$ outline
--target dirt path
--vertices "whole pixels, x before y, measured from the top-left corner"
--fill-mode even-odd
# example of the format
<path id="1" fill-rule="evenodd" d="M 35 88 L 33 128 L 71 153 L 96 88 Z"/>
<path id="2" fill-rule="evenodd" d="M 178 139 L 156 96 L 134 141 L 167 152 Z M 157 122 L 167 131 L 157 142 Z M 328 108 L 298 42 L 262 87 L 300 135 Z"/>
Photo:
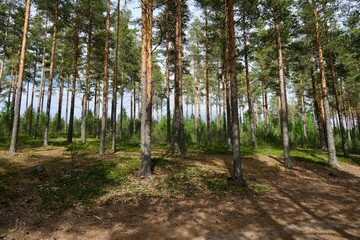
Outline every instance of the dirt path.
<path id="1" fill-rule="evenodd" d="M 243 160 L 247 183 L 255 188 L 259 186 L 267 191 L 252 191 L 245 194 L 210 194 L 205 191 L 201 194 L 176 198 L 156 197 L 145 194 L 129 197 L 114 197 L 96 206 L 78 206 L 59 213 L 44 212 L 38 209 L 40 200 L 32 188 L 23 191 L 24 195 L 13 204 L 7 207 L 0 206 L 0 239 L 194 239 L 340 239 L 360 239 L 360 167 L 351 165 L 342 165 L 342 170 L 336 170 L 323 166 L 304 162 L 296 161 L 294 170 L 285 170 L 277 158 L 265 155 L 258 154 Z M 182 165 L 189 165 L 215 172 L 221 177 L 226 177 L 231 166 L 231 155 L 206 155 L 202 153 L 191 153 L 188 159 L 184 161 L 168 158 Z M 61 151 L 46 151 L 33 153 L 36 158 L 36 163 L 55 157 L 61 157 Z M 34 161 L 24 161 L 25 157 L 17 163 L 21 165 L 23 172 L 19 177 L 24 179 L 34 166 Z M 146 184 L 146 181 L 139 181 L 139 185 Z M 29 186 L 38 183 L 34 181 Z"/>

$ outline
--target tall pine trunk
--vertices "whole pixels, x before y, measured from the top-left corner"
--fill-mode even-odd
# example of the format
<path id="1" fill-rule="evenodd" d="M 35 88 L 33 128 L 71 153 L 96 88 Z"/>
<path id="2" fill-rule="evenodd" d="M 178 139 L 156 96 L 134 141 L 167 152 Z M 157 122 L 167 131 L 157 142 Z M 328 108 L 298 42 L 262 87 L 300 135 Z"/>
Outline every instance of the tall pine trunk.
<path id="1" fill-rule="evenodd" d="M 176 12 L 175 17 L 175 82 L 174 86 L 175 94 L 175 108 L 174 121 L 175 125 L 174 144 L 175 150 L 179 151 L 181 155 L 181 158 L 185 158 L 186 154 L 186 149 L 184 136 L 183 109 L 182 86 L 182 0 L 176 0 L 175 3 Z"/>
<path id="2" fill-rule="evenodd" d="M 248 57 L 247 36 L 247 30 L 245 14 L 243 12 L 243 17 L 242 21 L 243 21 L 242 25 L 243 29 L 243 40 L 244 50 L 245 70 L 245 75 L 247 91 L 247 96 L 249 111 L 249 116 L 251 133 L 252 145 L 255 149 L 257 147 L 256 134 L 256 130 L 253 106 L 252 103 L 251 89 L 250 85 L 249 68 Z"/>
<path id="3" fill-rule="evenodd" d="M 63 71 L 63 67 L 61 67 L 59 79 L 59 92 L 58 105 L 57 122 L 56 130 L 57 132 L 57 136 L 59 137 L 61 133 L 61 124 L 62 108 L 63 94 L 64 88 Z"/>
<path id="4" fill-rule="evenodd" d="M 290 152 L 288 122 L 288 117 L 286 109 L 287 109 L 286 104 L 287 106 L 286 99 L 286 90 L 285 79 L 284 68 L 282 52 L 282 46 L 281 33 L 280 24 L 276 23 L 277 41 L 278 61 L 279 71 L 280 93 L 280 102 L 281 120 L 281 124 L 283 140 L 284 160 L 284 164 L 286 168 L 292 168 L 292 164 L 290 158 Z"/>
<path id="5" fill-rule="evenodd" d="M 32 135 L 33 119 L 33 115 L 34 111 L 33 110 L 34 104 L 35 88 L 36 84 L 37 68 L 37 63 L 35 59 L 34 68 L 34 76 L 33 74 L 34 79 L 33 80 L 32 91 L 30 103 L 30 112 L 29 127 L 28 131 L 30 138 Z M 35 55 L 37 59 L 37 51 Z"/>
<path id="6" fill-rule="evenodd" d="M 336 152 L 334 139 L 333 132 L 331 124 L 330 115 L 330 110 L 328 98 L 328 92 L 326 79 L 325 72 L 323 54 L 321 39 L 321 35 L 319 26 L 317 8 L 315 0 L 313 0 L 313 11 L 315 19 L 315 24 L 316 40 L 318 53 L 320 73 L 321 77 L 321 84 L 323 104 L 325 117 L 326 132 L 327 138 L 328 155 L 330 164 L 336 167 L 340 167 L 339 166 L 336 156 Z"/>
<path id="7" fill-rule="evenodd" d="M 81 139 L 82 143 L 86 143 L 86 127 L 87 109 L 89 94 L 89 83 L 90 71 L 91 63 L 92 43 L 92 16 L 90 16 L 90 19 L 88 29 L 88 37 L 86 63 L 85 84 L 84 82 L 85 87 L 82 101 L 82 114 L 81 118 L 82 122 L 81 127 Z M 90 9 L 90 14 L 92 14 L 92 9 Z"/>
<path id="8" fill-rule="evenodd" d="M 229 63 L 230 77 L 231 95 L 232 115 L 232 140 L 233 160 L 232 179 L 237 182 L 241 184 L 246 184 L 243 178 L 242 163 L 242 159 L 240 151 L 240 133 L 239 129 L 238 104 L 237 92 L 236 63 L 236 52 L 235 39 L 234 16 L 234 0 L 226 0 L 227 4 L 228 38 Z"/>
<path id="9" fill-rule="evenodd" d="M 73 37 L 74 39 L 74 46 L 73 52 L 74 50 L 73 61 L 73 70 L 71 94 L 71 100 L 70 111 L 67 141 L 71 143 L 73 139 L 74 118 L 75 101 L 76 89 L 76 85 L 78 68 L 79 48 L 79 43 L 80 23 L 79 3 L 78 1 L 80 0 L 76 0 L 76 15 L 74 33 Z"/>
<path id="10" fill-rule="evenodd" d="M 109 67 L 109 47 L 110 25 L 110 0 L 106 0 L 106 22 L 105 43 L 105 56 L 104 73 L 103 92 L 103 96 L 102 117 L 101 131 L 100 140 L 100 145 L 99 152 L 100 156 L 105 154 L 106 132 L 107 122 L 108 94 L 108 89 Z"/>
<path id="11" fill-rule="evenodd" d="M 141 82 L 142 86 L 141 91 L 141 99 L 142 103 L 141 110 L 141 154 L 140 175 L 144 177 L 149 177 L 151 174 L 151 135 L 152 113 L 152 36 L 153 14 L 153 0 L 144 0 L 142 3 L 142 49 L 141 54 L 142 58 L 141 75 Z M 136 105 L 134 102 L 134 106 Z"/>
<path id="12" fill-rule="evenodd" d="M 46 115 L 45 129 L 44 138 L 44 142 L 43 144 L 45 147 L 48 146 L 49 137 L 50 117 L 51 104 L 52 96 L 53 80 L 54 70 L 55 58 L 56 50 L 57 34 L 58 14 L 58 7 L 59 5 L 58 0 L 56 0 L 55 5 L 54 20 L 52 42 L 51 58 L 50 67 L 49 79 L 48 94 L 47 98 Z"/>
<path id="13" fill-rule="evenodd" d="M 338 120 L 340 128 L 341 139 L 342 147 L 343 152 L 345 157 L 349 157 L 349 151 L 346 140 L 346 134 L 343 122 L 343 117 L 342 112 L 340 108 L 340 106 L 337 88 L 336 83 L 336 76 L 334 63 L 333 54 L 329 49 L 327 52 L 331 73 L 332 85 L 333 94 L 335 98 L 336 107 Z M 325 32 L 327 44 L 330 44 L 330 36 L 328 32 L 328 29 L 326 21 L 325 23 Z"/>
<path id="14" fill-rule="evenodd" d="M 171 119 L 170 100 L 170 59 L 169 40 L 169 14 L 170 10 L 169 5 L 169 1 L 167 1 L 166 4 L 166 31 L 165 35 L 166 47 L 166 97 L 167 121 L 167 145 L 171 145 Z"/>
<path id="15" fill-rule="evenodd" d="M 115 153 L 116 151 L 116 125 L 117 121 L 116 117 L 117 117 L 116 111 L 117 107 L 117 101 L 118 77 L 119 51 L 119 37 L 120 17 L 120 0 L 118 0 L 117 4 L 116 17 L 116 33 L 115 54 L 115 62 L 114 71 L 113 88 L 112 109 L 111 113 L 112 123 L 112 128 L 111 126 L 112 134 L 112 152 Z"/>
<path id="16" fill-rule="evenodd" d="M 209 145 L 211 140 L 210 137 L 210 98 L 209 79 L 209 44 L 208 40 L 209 36 L 208 29 L 208 11 L 206 6 L 204 11 L 205 17 L 205 84 L 206 104 L 206 144 Z"/>
<path id="17" fill-rule="evenodd" d="M 21 97 L 22 93 L 22 89 L 24 74 L 25 61 L 27 49 L 27 39 L 29 22 L 30 10 L 30 6 L 31 0 L 26 0 L 25 11 L 24 22 L 21 49 L 19 68 L 19 77 L 17 85 L 17 94 L 16 98 L 14 115 L 12 133 L 10 146 L 9 151 L 12 152 L 16 152 L 17 146 L 20 117 Z"/>

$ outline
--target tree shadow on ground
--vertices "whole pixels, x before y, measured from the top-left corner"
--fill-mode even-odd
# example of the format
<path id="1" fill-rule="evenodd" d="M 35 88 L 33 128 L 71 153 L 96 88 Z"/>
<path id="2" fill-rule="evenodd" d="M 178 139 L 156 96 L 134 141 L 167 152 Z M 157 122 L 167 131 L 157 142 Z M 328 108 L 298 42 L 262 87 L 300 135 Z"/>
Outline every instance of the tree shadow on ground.
<path id="1" fill-rule="evenodd" d="M 0 231 L 12 237 L 32 239 L 42 238 L 73 239 L 78 238 L 89 239 L 251 239 L 356 239 L 360 234 L 360 215 L 358 206 L 360 178 L 356 176 L 340 170 L 336 170 L 337 177 L 328 176 L 329 169 L 323 166 L 294 160 L 295 170 L 286 170 L 276 159 L 271 163 L 248 157 L 243 162 L 245 177 L 249 185 L 254 184 L 265 186 L 269 191 L 261 192 L 250 190 L 246 195 L 233 192 L 218 192 L 193 186 L 195 189 L 192 194 L 171 198 L 164 196 L 155 196 L 141 191 L 133 195 L 114 197 L 99 205 L 91 205 L 85 208 L 76 205 L 55 214 L 36 210 L 36 201 L 25 203 L 24 207 L 35 208 L 33 212 L 22 211 L 25 208 L 13 208 L 12 218 L 6 209 L 0 209 L 0 219 L 10 219 L 0 224 Z M 224 178 L 232 163 L 231 156 L 216 155 L 217 162 L 214 156 L 197 154 L 192 157 L 191 153 L 187 161 L 180 160 L 174 165 L 170 164 L 173 160 L 154 159 L 157 165 L 155 172 L 167 166 L 169 168 L 177 167 L 169 176 L 179 174 L 179 178 L 173 180 L 174 184 L 182 184 L 181 179 L 188 173 L 189 180 L 200 175 L 191 175 L 192 171 L 201 170 L 205 165 L 210 172 L 221 168 L 221 172 L 214 172 L 203 177 Z M 19 174 L 28 172 L 32 169 L 21 169 Z M 243 188 L 234 186 L 239 192 Z M 153 180 L 143 182 L 149 184 Z"/>

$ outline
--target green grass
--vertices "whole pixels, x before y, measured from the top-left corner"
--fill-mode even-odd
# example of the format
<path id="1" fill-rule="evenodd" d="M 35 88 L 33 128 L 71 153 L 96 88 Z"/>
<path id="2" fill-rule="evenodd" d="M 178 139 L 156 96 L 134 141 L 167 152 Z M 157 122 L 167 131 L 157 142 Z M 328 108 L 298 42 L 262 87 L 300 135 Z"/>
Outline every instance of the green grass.
<path id="1" fill-rule="evenodd" d="M 294 149 L 296 150 L 291 150 L 290 154 L 292 158 L 301 161 L 326 166 L 328 165 L 328 153 L 324 151 L 316 150 L 310 150 L 306 149 L 302 150 Z M 283 151 L 282 149 L 272 148 L 258 148 L 260 149 L 256 149 L 256 152 L 263 154 L 277 156 L 281 156 L 283 155 Z M 340 155 L 336 155 L 339 162 L 357 165 L 360 165 L 360 158 L 356 157 L 354 157 L 346 158 Z"/>
<path id="2" fill-rule="evenodd" d="M 114 187 L 118 188 L 128 183 L 128 179 L 127 178 L 129 174 L 135 171 L 139 164 L 139 160 L 132 158 L 121 158 L 109 161 L 96 161 L 94 164 L 87 168 L 80 168 L 65 172 L 55 180 L 49 181 L 39 186 L 39 192 L 42 199 L 42 204 L 45 209 L 60 210 L 68 208 L 78 204 L 90 204 L 99 197 L 105 194 Z"/>

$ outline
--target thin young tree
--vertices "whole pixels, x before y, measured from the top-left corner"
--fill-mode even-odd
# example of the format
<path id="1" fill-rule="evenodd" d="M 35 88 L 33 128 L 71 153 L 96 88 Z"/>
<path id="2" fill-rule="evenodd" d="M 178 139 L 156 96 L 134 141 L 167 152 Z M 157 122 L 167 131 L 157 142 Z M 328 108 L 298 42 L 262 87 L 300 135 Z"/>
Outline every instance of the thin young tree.
<path id="1" fill-rule="evenodd" d="M 27 42 L 28 32 L 29 20 L 30 12 L 31 0 L 26 0 L 25 7 L 25 12 L 23 30 L 23 34 L 22 38 L 20 58 L 19 65 L 19 75 L 17 85 L 17 90 L 16 94 L 15 107 L 12 132 L 10 147 L 9 150 L 11 152 L 16 152 L 17 148 L 18 136 L 20 117 L 21 98 L 23 85 L 24 73 L 25 61 L 27 49 Z"/>
<path id="2" fill-rule="evenodd" d="M 112 128 L 111 126 L 112 134 L 112 152 L 115 153 L 116 151 L 116 127 L 117 123 L 116 118 L 117 98 L 118 79 L 119 71 L 118 73 L 119 57 L 119 38 L 120 18 L 120 0 L 118 0 L 117 4 L 116 17 L 116 33 L 115 54 L 115 65 L 114 70 L 113 89 L 112 110 L 111 112 L 112 116 Z"/>
<path id="3" fill-rule="evenodd" d="M 53 27 L 52 46 L 51 55 L 50 68 L 49 79 L 48 94 L 47 98 L 46 115 L 45 129 L 44 136 L 44 140 L 43 144 L 45 147 L 48 146 L 49 137 L 50 115 L 51 106 L 52 92 L 53 85 L 54 67 L 55 62 L 56 46 L 57 41 L 58 21 L 59 0 L 55 0 L 54 5 L 54 12 Z"/>
<path id="4" fill-rule="evenodd" d="M 103 96 L 102 117 L 101 133 L 100 138 L 100 145 L 99 154 L 104 156 L 105 152 L 106 132 L 107 115 L 107 111 L 108 89 L 109 68 L 108 63 L 109 65 L 109 46 L 110 24 L 110 0 L 106 0 L 106 22 L 105 43 L 105 56 L 104 71 L 103 92 Z"/>

